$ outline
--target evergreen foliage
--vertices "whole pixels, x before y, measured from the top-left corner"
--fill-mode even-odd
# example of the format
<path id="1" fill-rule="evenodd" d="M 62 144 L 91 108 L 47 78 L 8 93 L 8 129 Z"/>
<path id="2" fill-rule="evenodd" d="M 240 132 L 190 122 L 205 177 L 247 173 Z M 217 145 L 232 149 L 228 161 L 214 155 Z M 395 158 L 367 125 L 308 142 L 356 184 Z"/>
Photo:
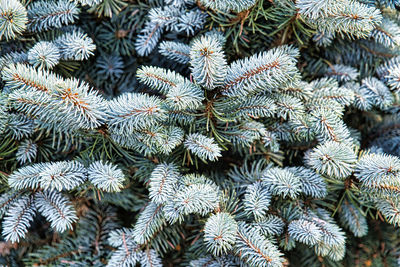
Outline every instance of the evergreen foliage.
<path id="1" fill-rule="evenodd" d="M 60 52 L 57 46 L 56 47 L 53 43 L 47 42 L 38 42 L 35 46 L 28 51 L 28 59 L 29 63 L 35 67 L 44 68 L 44 67 L 50 69 L 54 67 L 54 66 L 58 64 L 60 57 Z"/>
<path id="2" fill-rule="evenodd" d="M 222 85 L 227 71 L 226 65 L 226 61 L 222 52 L 222 47 L 218 41 L 209 36 L 206 36 L 196 40 L 192 44 L 190 53 L 192 70 L 193 76 L 197 83 L 209 89 L 213 89 L 218 86 Z"/>
<path id="3" fill-rule="evenodd" d="M 77 18 L 79 13 L 79 9 L 75 3 L 69 1 L 63 0 L 51 2 L 45 1 L 41 1 L 35 2 L 30 5 L 28 9 L 28 20 L 29 18 L 28 29 L 31 31 L 36 32 L 45 31 L 51 28 L 59 28 L 66 25 L 73 23 Z"/>
<path id="4" fill-rule="evenodd" d="M 0 266 L 192 266 L 240 266 L 263 267 L 299 266 L 315 267 L 360 266 L 400 266 L 400 151 L 399 109 L 400 97 L 400 0 L 137 0 L 74 0 L 34 1 L 0 0 Z"/>
<path id="5" fill-rule="evenodd" d="M 18 1 L 16 0 L 7 1 L 9 0 L 2 0 L 0 6 L 0 39 L 13 39 L 20 34 L 26 29 L 26 25 L 28 21 L 26 8 Z"/>

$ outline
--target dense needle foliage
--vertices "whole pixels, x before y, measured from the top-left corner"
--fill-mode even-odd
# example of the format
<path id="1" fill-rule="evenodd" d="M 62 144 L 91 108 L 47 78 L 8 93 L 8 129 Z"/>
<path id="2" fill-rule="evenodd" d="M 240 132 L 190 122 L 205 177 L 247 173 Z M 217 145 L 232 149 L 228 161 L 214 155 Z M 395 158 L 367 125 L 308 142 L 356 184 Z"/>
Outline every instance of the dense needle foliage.
<path id="1" fill-rule="evenodd" d="M 0 266 L 179 266 L 202 267 L 233 266 L 266 267 L 295 266 L 319 267 L 356 266 L 400 266 L 400 0 L 48 0 L 0 0 Z"/>

